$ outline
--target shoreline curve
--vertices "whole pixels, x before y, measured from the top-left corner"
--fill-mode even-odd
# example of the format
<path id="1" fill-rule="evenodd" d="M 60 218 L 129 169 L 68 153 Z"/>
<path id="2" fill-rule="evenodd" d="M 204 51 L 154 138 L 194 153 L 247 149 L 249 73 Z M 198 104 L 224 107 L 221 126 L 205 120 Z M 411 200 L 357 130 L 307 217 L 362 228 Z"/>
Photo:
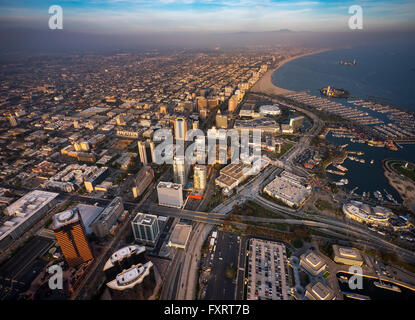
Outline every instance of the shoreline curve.
<path id="1" fill-rule="evenodd" d="M 277 70 L 287 63 L 294 60 L 302 57 L 316 54 L 333 50 L 330 48 L 326 48 L 328 49 L 323 49 L 290 57 L 285 59 L 278 63 L 277 67 L 269 70 L 257 81 L 250 91 L 253 92 L 269 94 L 274 95 L 287 94 L 291 94 L 296 93 L 299 91 L 290 90 L 279 87 L 275 85 L 272 81 L 272 74 Z"/>

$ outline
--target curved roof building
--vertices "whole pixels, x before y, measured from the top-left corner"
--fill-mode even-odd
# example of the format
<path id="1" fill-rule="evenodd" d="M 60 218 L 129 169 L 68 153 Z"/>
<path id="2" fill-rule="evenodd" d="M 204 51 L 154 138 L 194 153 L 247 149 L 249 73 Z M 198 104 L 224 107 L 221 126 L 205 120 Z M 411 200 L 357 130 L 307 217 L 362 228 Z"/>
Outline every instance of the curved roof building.
<path id="1" fill-rule="evenodd" d="M 135 255 L 138 256 L 145 253 L 146 250 L 144 246 L 135 245 L 131 245 L 131 246 L 124 247 L 118 250 L 112 254 L 105 264 L 103 270 L 105 271 L 112 268 L 123 261 Z"/>
<path id="2" fill-rule="evenodd" d="M 280 108 L 278 106 L 274 105 L 264 105 L 259 108 L 260 114 L 267 115 L 279 115 L 281 112 Z"/>
<path id="3" fill-rule="evenodd" d="M 146 277 L 150 275 L 150 272 L 153 266 L 152 262 L 150 261 L 144 264 L 138 264 L 133 266 L 129 269 L 125 270 L 117 275 L 115 279 L 107 283 L 107 286 L 112 289 L 120 291 L 131 289 L 138 285 L 142 283 Z"/>
<path id="4" fill-rule="evenodd" d="M 377 225 L 389 225 L 389 219 L 393 214 L 389 209 L 382 207 L 377 206 L 377 207 L 372 208 L 368 205 L 361 202 L 355 201 L 351 201 L 343 205 L 343 211 L 346 215 L 348 217 L 359 222 L 369 223 Z"/>

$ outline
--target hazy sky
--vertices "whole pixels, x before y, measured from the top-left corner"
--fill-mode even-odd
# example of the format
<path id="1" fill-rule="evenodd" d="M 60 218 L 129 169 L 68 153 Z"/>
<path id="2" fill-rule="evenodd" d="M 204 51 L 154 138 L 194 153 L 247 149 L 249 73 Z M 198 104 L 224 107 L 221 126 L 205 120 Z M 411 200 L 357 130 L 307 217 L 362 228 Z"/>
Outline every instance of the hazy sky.
<path id="1" fill-rule="evenodd" d="M 392 30 L 413 28 L 415 24 L 415 0 L 400 0 L 388 1 L 380 0 L 358 1 L 325 0 L 319 1 L 238 0 L 95 0 L 89 1 L 71 0 L 0 0 L 0 17 L 3 27 L 21 27 L 38 29 L 47 28 L 49 19 L 48 8 L 52 5 L 59 5 L 63 8 L 64 30 L 77 32 L 96 33 L 130 33 L 168 31 L 227 32 L 250 31 L 270 31 L 282 29 L 290 29 L 296 31 L 347 31 L 349 16 L 348 10 L 351 5 L 359 5 L 363 7 L 364 29 L 372 31 L 377 30 Z"/>

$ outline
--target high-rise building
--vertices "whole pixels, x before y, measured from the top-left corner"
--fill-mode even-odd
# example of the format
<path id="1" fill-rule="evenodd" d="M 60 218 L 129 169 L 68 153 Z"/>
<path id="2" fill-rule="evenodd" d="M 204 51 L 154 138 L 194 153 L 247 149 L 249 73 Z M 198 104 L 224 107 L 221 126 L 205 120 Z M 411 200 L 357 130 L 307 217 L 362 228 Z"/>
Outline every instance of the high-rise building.
<path id="1" fill-rule="evenodd" d="M 185 118 L 183 117 L 177 117 L 174 124 L 175 136 L 176 140 L 184 140 L 186 139 L 187 127 L 187 123 Z"/>
<path id="2" fill-rule="evenodd" d="M 140 161 L 145 165 L 154 162 L 154 142 L 150 141 L 151 140 L 148 140 L 144 141 L 138 141 L 138 150 L 140 158 Z"/>
<path id="3" fill-rule="evenodd" d="M 187 184 L 187 177 L 189 169 L 189 165 L 186 162 L 186 160 L 184 156 L 175 156 L 173 160 L 173 164 L 174 182 L 183 185 L 181 186 L 186 186 Z"/>
<path id="4" fill-rule="evenodd" d="M 196 98 L 197 108 L 200 112 L 201 109 L 206 109 L 208 105 L 208 101 L 205 97 L 201 96 L 200 96 Z"/>
<path id="5" fill-rule="evenodd" d="M 134 236 L 136 241 L 148 245 L 155 246 L 157 241 L 160 234 L 160 229 L 158 221 L 157 216 L 149 214 L 138 213 L 131 223 Z"/>
<path id="6" fill-rule="evenodd" d="M 206 166 L 202 165 L 195 165 L 194 168 L 194 189 L 200 190 L 204 190 L 206 188 L 207 168 Z"/>
<path id="7" fill-rule="evenodd" d="M 133 194 L 134 198 L 137 198 L 141 196 L 141 195 L 147 188 L 154 179 L 154 173 L 153 169 L 149 166 L 144 166 L 144 167 L 140 169 L 135 178 L 135 183 L 132 189 Z"/>
<path id="8" fill-rule="evenodd" d="M 78 208 L 74 208 L 57 214 L 53 218 L 53 229 L 66 261 L 70 267 L 74 267 L 89 260 L 93 259 L 92 253 L 90 247 L 86 238 L 85 231 Z"/>
<path id="9" fill-rule="evenodd" d="M 160 182 L 157 187 L 157 189 L 159 204 L 160 205 L 171 207 L 181 208 L 183 205 L 183 196 L 182 185 L 169 182 Z"/>
<path id="10" fill-rule="evenodd" d="M 238 100 L 237 96 L 233 95 L 232 95 L 229 100 L 228 105 L 228 109 L 229 113 L 233 113 L 236 109 L 238 104 Z"/>
<path id="11" fill-rule="evenodd" d="M 123 201 L 121 197 L 115 197 L 111 202 L 94 220 L 91 224 L 93 230 L 96 236 L 102 238 L 108 235 L 110 228 L 115 224 L 117 220 L 124 211 Z"/>
<path id="12" fill-rule="evenodd" d="M 219 102 L 219 99 L 217 98 L 211 98 L 209 99 L 208 100 L 208 108 L 210 109 L 215 107 L 218 106 Z"/>
<path id="13" fill-rule="evenodd" d="M 222 115 L 219 109 L 218 112 L 216 116 L 216 127 L 219 128 L 227 129 L 228 127 L 228 119 L 227 115 Z"/>

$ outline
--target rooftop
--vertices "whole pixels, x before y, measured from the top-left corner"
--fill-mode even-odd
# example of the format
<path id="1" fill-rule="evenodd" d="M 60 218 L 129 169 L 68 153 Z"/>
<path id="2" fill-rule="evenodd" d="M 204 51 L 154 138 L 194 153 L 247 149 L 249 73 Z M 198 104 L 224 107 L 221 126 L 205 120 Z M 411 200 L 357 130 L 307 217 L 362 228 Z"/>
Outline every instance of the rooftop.
<path id="1" fill-rule="evenodd" d="M 172 246 L 184 248 L 186 245 L 193 227 L 190 225 L 180 224 L 176 224 L 176 225 L 171 235 L 169 243 L 169 246 Z"/>

